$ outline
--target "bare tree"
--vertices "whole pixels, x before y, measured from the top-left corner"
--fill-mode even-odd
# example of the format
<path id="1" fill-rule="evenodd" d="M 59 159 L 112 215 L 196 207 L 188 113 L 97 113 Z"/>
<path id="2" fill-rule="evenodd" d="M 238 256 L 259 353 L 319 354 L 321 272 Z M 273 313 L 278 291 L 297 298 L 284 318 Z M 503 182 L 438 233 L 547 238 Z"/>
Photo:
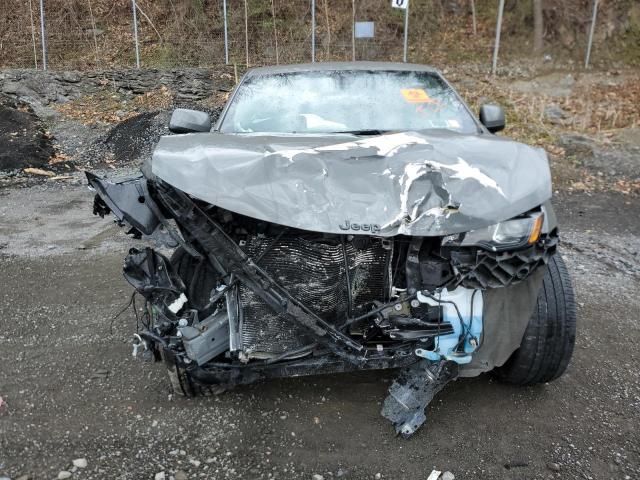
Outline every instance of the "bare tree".
<path id="1" fill-rule="evenodd" d="M 327 61 L 330 57 L 331 39 L 331 28 L 329 18 L 329 13 L 327 0 L 324 0 L 324 6 L 325 20 L 327 32 L 326 49 L 326 59 Z"/>
<path id="2" fill-rule="evenodd" d="M 278 36 L 276 23 L 275 0 L 271 0 L 271 9 L 273 24 L 273 29 L 275 45 L 275 49 L 276 65 L 280 64 L 279 63 L 278 39 Z"/>
<path id="3" fill-rule="evenodd" d="M 93 15 L 93 11 L 91 3 L 91 0 L 88 0 L 88 5 L 90 16 L 92 28 L 95 51 L 96 67 L 97 68 L 99 68 L 99 53 L 97 39 L 97 29 L 95 19 Z"/>
<path id="4" fill-rule="evenodd" d="M 533 7 L 534 29 L 534 52 L 539 53 L 542 51 L 543 47 L 544 23 L 543 20 L 543 0 L 533 0 Z"/>
<path id="5" fill-rule="evenodd" d="M 477 36 L 477 24 L 476 11 L 475 0 L 471 0 L 472 19 L 473 29 L 473 34 Z"/>
<path id="6" fill-rule="evenodd" d="M 161 45 L 163 42 L 163 38 L 151 19 L 141 8 L 138 0 L 138 2 L 136 2 L 136 5 L 137 9 L 141 14 L 148 22 L 151 26 L 157 35 Z"/>
<path id="7" fill-rule="evenodd" d="M 33 49 L 34 57 L 34 61 L 35 69 L 39 68 L 38 67 L 36 41 L 35 27 L 33 17 L 32 1 L 30 0 L 29 1 L 29 8 L 30 16 L 31 32 Z"/>

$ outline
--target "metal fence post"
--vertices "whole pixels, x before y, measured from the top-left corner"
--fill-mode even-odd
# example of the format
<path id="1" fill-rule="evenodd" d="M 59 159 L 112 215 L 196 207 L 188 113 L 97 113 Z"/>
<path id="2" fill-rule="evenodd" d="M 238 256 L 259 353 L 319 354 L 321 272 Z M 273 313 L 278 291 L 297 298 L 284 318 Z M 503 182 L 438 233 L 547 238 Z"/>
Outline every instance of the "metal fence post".
<path id="1" fill-rule="evenodd" d="M 409 8 L 409 4 L 407 4 L 405 9 L 404 28 L 404 37 L 403 56 L 403 60 L 406 64 L 407 60 L 408 38 L 408 20 Z"/>
<path id="2" fill-rule="evenodd" d="M 594 0 L 592 19 L 590 29 L 586 54 L 585 61 L 585 69 L 589 68 L 590 57 L 591 55 L 592 44 L 594 33 L 597 16 L 598 4 L 598 0 Z"/>
<path id="3" fill-rule="evenodd" d="M 248 26 L 248 11 L 247 0 L 244 0 L 244 4 L 245 26 L 245 45 L 246 61 L 246 65 L 248 69 L 249 67 L 249 47 Z"/>
<path id="4" fill-rule="evenodd" d="M 136 0 L 132 0 L 133 19 L 134 35 L 135 42 L 136 64 L 136 68 L 140 69 L 139 39 L 138 38 L 137 15 L 137 9 Z"/>
<path id="5" fill-rule="evenodd" d="M 229 65 L 229 61 L 228 38 L 228 34 L 227 11 L 227 1 L 223 0 L 223 16 L 224 34 L 224 38 L 225 60 L 225 64 Z"/>
<path id="6" fill-rule="evenodd" d="M 43 56 L 42 61 L 43 69 L 47 71 L 47 49 L 46 45 L 45 24 L 44 0 L 40 0 L 40 13 L 41 35 L 41 40 Z"/>
<path id="7" fill-rule="evenodd" d="M 315 14 L 315 0 L 311 0 L 311 16 L 312 20 L 311 43 L 311 61 L 315 63 L 315 30 L 316 26 L 315 21 L 316 23 Z"/>
<path id="8" fill-rule="evenodd" d="M 505 1 L 504 0 L 500 0 L 498 13 L 498 17 L 497 21 L 495 42 L 493 55 L 492 70 L 492 75 L 496 75 L 497 69 L 497 64 L 498 56 L 500 41 L 502 21 Z"/>

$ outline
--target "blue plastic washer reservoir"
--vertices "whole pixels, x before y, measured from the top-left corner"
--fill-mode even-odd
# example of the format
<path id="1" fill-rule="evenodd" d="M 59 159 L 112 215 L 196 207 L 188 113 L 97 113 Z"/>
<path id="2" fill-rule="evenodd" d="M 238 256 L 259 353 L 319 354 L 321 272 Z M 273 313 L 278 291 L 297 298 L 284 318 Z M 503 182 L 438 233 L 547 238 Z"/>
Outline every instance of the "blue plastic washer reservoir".
<path id="1" fill-rule="evenodd" d="M 422 303 L 433 306 L 442 306 L 443 321 L 451 324 L 453 328 L 453 333 L 438 336 L 434 338 L 435 343 L 433 350 L 416 349 L 415 354 L 433 361 L 439 361 L 443 359 L 450 360 L 460 364 L 470 363 L 473 353 L 481 346 L 483 327 L 483 295 L 481 290 L 470 289 L 459 287 L 451 291 L 444 289 L 431 295 L 418 292 L 417 299 Z"/>

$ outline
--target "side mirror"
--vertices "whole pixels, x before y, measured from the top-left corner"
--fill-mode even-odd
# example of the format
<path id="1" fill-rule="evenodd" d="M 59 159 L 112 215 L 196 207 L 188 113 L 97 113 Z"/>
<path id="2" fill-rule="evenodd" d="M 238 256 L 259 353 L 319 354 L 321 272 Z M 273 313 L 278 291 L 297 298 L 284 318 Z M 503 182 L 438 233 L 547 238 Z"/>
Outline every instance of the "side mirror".
<path id="1" fill-rule="evenodd" d="M 505 116 L 504 111 L 501 106 L 496 105 L 486 104 L 481 106 L 479 114 L 480 122 L 492 133 L 500 131 L 505 128 Z"/>
<path id="2" fill-rule="evenodd" d="M 204 112 L 194 110 L 177 108 L 173 112 L 169 124 L 169 130 L 174 133 L 207 132 L 209 132 L 211 128 L 211 120 L 209 115 Z"/>

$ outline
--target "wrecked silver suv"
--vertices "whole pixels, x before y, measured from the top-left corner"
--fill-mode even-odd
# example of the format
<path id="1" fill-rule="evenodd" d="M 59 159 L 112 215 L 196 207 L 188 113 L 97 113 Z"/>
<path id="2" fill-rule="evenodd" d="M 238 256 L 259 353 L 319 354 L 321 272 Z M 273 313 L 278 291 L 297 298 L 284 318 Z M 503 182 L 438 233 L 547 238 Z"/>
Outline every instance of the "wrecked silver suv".
<path id="1" fill-rule="evenodd" d="M 452 87 L 432 68 L 416 65 L 365 62 L 284 66 L 251 70 L 242 78 L 213 130 L 207 113 L 176 109 L 169 125 L 173 135 L 162 137 L 142 175 L 113 183 L 88 173 L 89 183 L 97 192 L 93 213 L 111 214 L 134 235 L 150 238 L 175 250 L 170 259 L 151 248 L 131 249 L 124 265 L 124 276 L 147 302 L 134 349 L 166 364 L 174 391 L 188 396 L 216 393 L 238 385 L 271 378 L 350 371 L 401 368 L 381 411 L 400 435 L 411 436 L 425 420 L 425 406 L 448 381 L 491 371 L 503 381 L 524 385 L 554 380 L 564 372 L 572 354 L 575 336 L 575 305 L 570 279 L 561 257 L 557 255 L 558 227 L 550 201 L 552 188 L 545 152 L 492 134 L 504 128 L 504 114 L 498 106 L 482 106 L 478 122 Z"/>

